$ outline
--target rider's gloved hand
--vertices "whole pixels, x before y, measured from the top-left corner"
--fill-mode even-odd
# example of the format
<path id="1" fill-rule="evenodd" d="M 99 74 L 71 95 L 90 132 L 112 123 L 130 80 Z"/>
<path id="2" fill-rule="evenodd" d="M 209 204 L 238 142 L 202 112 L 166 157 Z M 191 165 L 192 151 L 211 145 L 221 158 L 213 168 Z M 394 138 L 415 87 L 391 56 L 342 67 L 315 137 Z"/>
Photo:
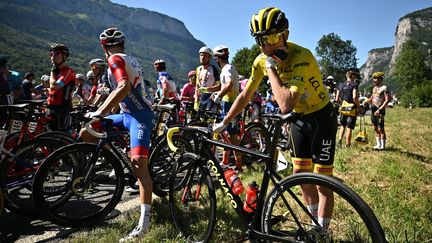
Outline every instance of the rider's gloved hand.
<path id="1" fill-rule="evenodd" d="M 224 124 L 223 121 L 222 122 L 214 124 L 213 128 L 213 132 L 215 133 L 219 133 L 225 129 L 228 126 Z"/>
<path id="2" fill-rule="evenodd" d="M 266 69 L 267 68 L 275 68 L 278 63 L 274 58 L 270 56 L 270 57 L 267 58 L 265 62 Z"/>
<path id="3" fill-rule="evenodd" d="M 201 93 L 208 93 L 208 87 L 200 87 L 199 90 Z"/>
<path id="4" fill-rule="evenodd" d="M 88 118 L 99 117 L 103 117 L 107 114 L 102 113 L 102 111 L 98 110 L 94 112 L 89 112 L 84 115 L 84 116 Z"/>

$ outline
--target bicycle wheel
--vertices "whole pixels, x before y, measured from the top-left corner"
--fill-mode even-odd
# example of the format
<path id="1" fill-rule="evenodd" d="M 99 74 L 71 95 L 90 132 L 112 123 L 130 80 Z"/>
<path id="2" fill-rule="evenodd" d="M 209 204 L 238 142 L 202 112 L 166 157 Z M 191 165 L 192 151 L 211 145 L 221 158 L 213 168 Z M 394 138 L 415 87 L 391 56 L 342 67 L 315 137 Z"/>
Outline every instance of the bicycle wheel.
<path id="1" fill-rule="evenodd" d="M 97 144 L 78 143 L 66 146 L 52 154 L 47 158 L 39 168 L 34 178 L 33 187 L 33 194 L 36 205 L 40 210 L 48 219 L 57 224 L 68 227 L 80 227 L 90 225 L 102 220 L 113 210 L 120 200 L 124 189 L 124 176 L 123 169 L 117 158 L 113 153 L 103 147 L 98 155 L 95 154 Z M 95 166 L 91 171 L 87 180 L 84 177 L 87 172 L 89 163 Z M 115 175 L 109 175 L 114 169 Z"/>
<path id="2" fill-rule="evenodd" d="M 181 153 L 175 153 L 170 150 L 168 146 L 166 138 L 159 142 L 152 151 L 149 160 L 149 171 L 153 181 L 153 193 L 160 197 L 164 197 L 168 194 L 170 181 L 171 171 L 175 166 L 180 155 L 185 152 L 193 152 L 193 147 L 187 139 L 180 135 L 174 135 L 172 139 L 174 144 L 180 149 Z M 183 167 L 178 167 L 179 170 Z"/>
<path id="3" fill-rule="evenodd" d="M 245 132 L 241 138 L 240 145 L 245 148 L 263 153 L 267 153 L 270 148 L 270 143 L 271 143 L 269 135 L 267 130 L 262 124 L 256 123 L 250 123 L 246 125 Z M 258 159 L 246 154 L 242 154 L 243 160 L 247 166 L 250 166 L 253 161 L 261 161 Z"/>
<path id="4" fill-rule="evenodd" d="M 14 213 L 27 216 L 33 216 L 38 214 L 38 212 L 35 208 L 32 197 L 32 181 L 34 174 L 44 159 L 55 150 L 68 144 L 67 141 L 46 137 L 44 138 L 35 138 L 35 139 L 21 144 L 12 149 L 11 153 L 14 154 L 14 157 L 6 157 L 2 162 L 0 168 L 0 177 L 2 181 L 1 184 L 4 188 L 4 193 L 5 207 Z"/>
<path id="5" fill-rule="evenodd" d="M 264 204 L 261 220 L 261 225 L 263 232 L 281 237 L 287 241 L 312 242 L 386 242 L 383 230 L 379 222 L 373 212 L 360 196 L 341 182 L 332 177 L 325 176 L 311 173 L 300 173 L 288 177 L 278 183 L 268 195 Z M 334 198 L 334 204 L 332 216 L 329 227 L 325 230 L 320 227 L 316 227 L 302 197 L 300 186 L 306 184 L 319 186 L 333 192 Z"/>
<path id="6" fill-rule="evenodd" d="M 190 165 L 188 171 L 181 172 L 186 174 L 186 178 L 179 186 L 178 177 L 174 171 L 171 177 L 170 182 L 169 200 L 170 212 L 172 219 L 177 230 L 186 238 L 188 242 L 208 242 L 213 232 L 216 222 L 216 196 L 210 174 L 207 168 L 203 166 L 199 166 L 193 170 L 192 168 L 197 159 L 197 155 L 189 153 L 185 153 L 182 158 L 185 162 Z"/>
<path id="7" fill-rule="evenodd" d="M 4 209 L 4 196 L 3 189 L 4 188 L 0 187 L 0 218 L 2 214 Z"/>

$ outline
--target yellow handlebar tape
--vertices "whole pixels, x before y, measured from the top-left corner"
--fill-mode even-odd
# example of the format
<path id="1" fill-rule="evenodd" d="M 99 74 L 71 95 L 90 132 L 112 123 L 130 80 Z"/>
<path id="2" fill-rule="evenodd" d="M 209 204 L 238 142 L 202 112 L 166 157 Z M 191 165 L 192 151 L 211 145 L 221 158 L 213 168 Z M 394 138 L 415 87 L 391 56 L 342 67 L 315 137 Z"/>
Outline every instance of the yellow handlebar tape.
<path id="1" fill-rule="evenodd" d="M 178 127 L 172 127 L 174 128 L 170 128 L 167 133 L 167 139 L 168 145 L 171 151 L 172 150 L 173 152 L 177 152 L 179 149 L 173 144 L 172 139 L 173 134 L 178 132 L 181 129 Z"/>

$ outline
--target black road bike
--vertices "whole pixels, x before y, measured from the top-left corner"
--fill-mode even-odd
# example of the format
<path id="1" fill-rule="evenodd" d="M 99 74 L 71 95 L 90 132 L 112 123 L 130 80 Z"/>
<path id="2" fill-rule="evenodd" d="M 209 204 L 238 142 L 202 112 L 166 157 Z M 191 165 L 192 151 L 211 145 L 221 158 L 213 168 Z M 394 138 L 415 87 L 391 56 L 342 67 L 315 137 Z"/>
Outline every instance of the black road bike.
<path id="1" fill-rule="evenodd" d="M 206 128 L 177 127 L 169 130 L 167 136 L 169 141 L 173 133 L 186 131 L 195 133 L 199 139 L 201 150 L 200 154 L 186 153 L 180 157 L 177 166 L 184 168 L 173 170 L 170 182 L 169 200 L 170 212 L 176 229 L 190 242 L 208 242 L 211 238 L 216 222 L 216 202 L 215 183 L 217 183 L 234 209 L 243 228 L 244 235 L 236 241 L 248 240 L 254 242 L 386 242 L 382 227 L 371 209 L 361 197 L 340 181 L 332 177 L 311 173 L 299 173 L 282 178 L 281 173 L 275 169 L 279 166 L 278 157 L 277 142 L 283 124 L 300 125 L 297 121 L 299 114 L 291 113 L 285 115 L 275 114 L 269 114 L 263 115 L 274 120 L 276 124 L 269 155 L 213 140 L 211 131 Z M 217 159 L 211 151 L 211 146 L 218 146 L 242 152 L 262 159 L 266 163 L 257 200 L 255 212 L 251 213 L 244 211 L 241 196 L 234 194 L 224 175 L 224 171 Z M 324 189 L 332 191 L 334 198 L 334 204 L 331 222 L 327 229 L 318 226 L 318 221 L 308 210 L 302 194 L 301 185 L 314 185 L 320 190 Z M 169 143 L 171 150 L 178 151 L 174 144 Z"/>

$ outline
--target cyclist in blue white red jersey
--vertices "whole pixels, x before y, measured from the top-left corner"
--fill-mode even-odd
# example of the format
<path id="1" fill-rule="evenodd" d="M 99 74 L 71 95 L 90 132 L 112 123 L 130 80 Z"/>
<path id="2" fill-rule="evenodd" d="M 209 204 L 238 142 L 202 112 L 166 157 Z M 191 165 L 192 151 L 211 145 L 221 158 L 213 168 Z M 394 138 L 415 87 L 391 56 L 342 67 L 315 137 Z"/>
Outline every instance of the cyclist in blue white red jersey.
<path id="1" fill-rule="evenodd" d="M 155 61 L 154 62 L 154 67 L 158 74 L 157 87 L 158 85 L 158 97 L 161 98 L 161 102 L 164 99 L 179 100 L 179 98 L 177 92 L 177 88 L 173 78 L 172 77 L 166 70 L 166 63 L 163 59 L 159 59 Z"/>
<path id="2" fill-rule="evenodd" d="M 120 114 L 109 115 L 105 118 L 113 119 L 113 126 L 128 130 L 130 134 L 131 157 L 133 170 L 138 180 L 140 196 L 141 214 L 137 227 L 127 236 L 120 241 L 131 240 L 140 236 L 149 229 L 152 198 L 152 181 L 148 169 L 148 163 L 150 135 L 153 125 L 154 114 L 151 109 L 152 102 L 146 96 L 142 74 L 140 65 L 135 58 L 124 53 L 124 47 L 125 37 L 123 33 L 116 28 L 110 28 L 103 31 L 100 35 L 100 42 L 106 54 L 106 58 L 108 63 L 108 76 L 111 87 L 113 90 L 97 111 L 89 114 L 90 117 L 99 116 L 105 116 L 119 104 L 121 110 Z M 89 134 L 85 131 L 81 131 L 81 138 L 89 139 Z"/>

